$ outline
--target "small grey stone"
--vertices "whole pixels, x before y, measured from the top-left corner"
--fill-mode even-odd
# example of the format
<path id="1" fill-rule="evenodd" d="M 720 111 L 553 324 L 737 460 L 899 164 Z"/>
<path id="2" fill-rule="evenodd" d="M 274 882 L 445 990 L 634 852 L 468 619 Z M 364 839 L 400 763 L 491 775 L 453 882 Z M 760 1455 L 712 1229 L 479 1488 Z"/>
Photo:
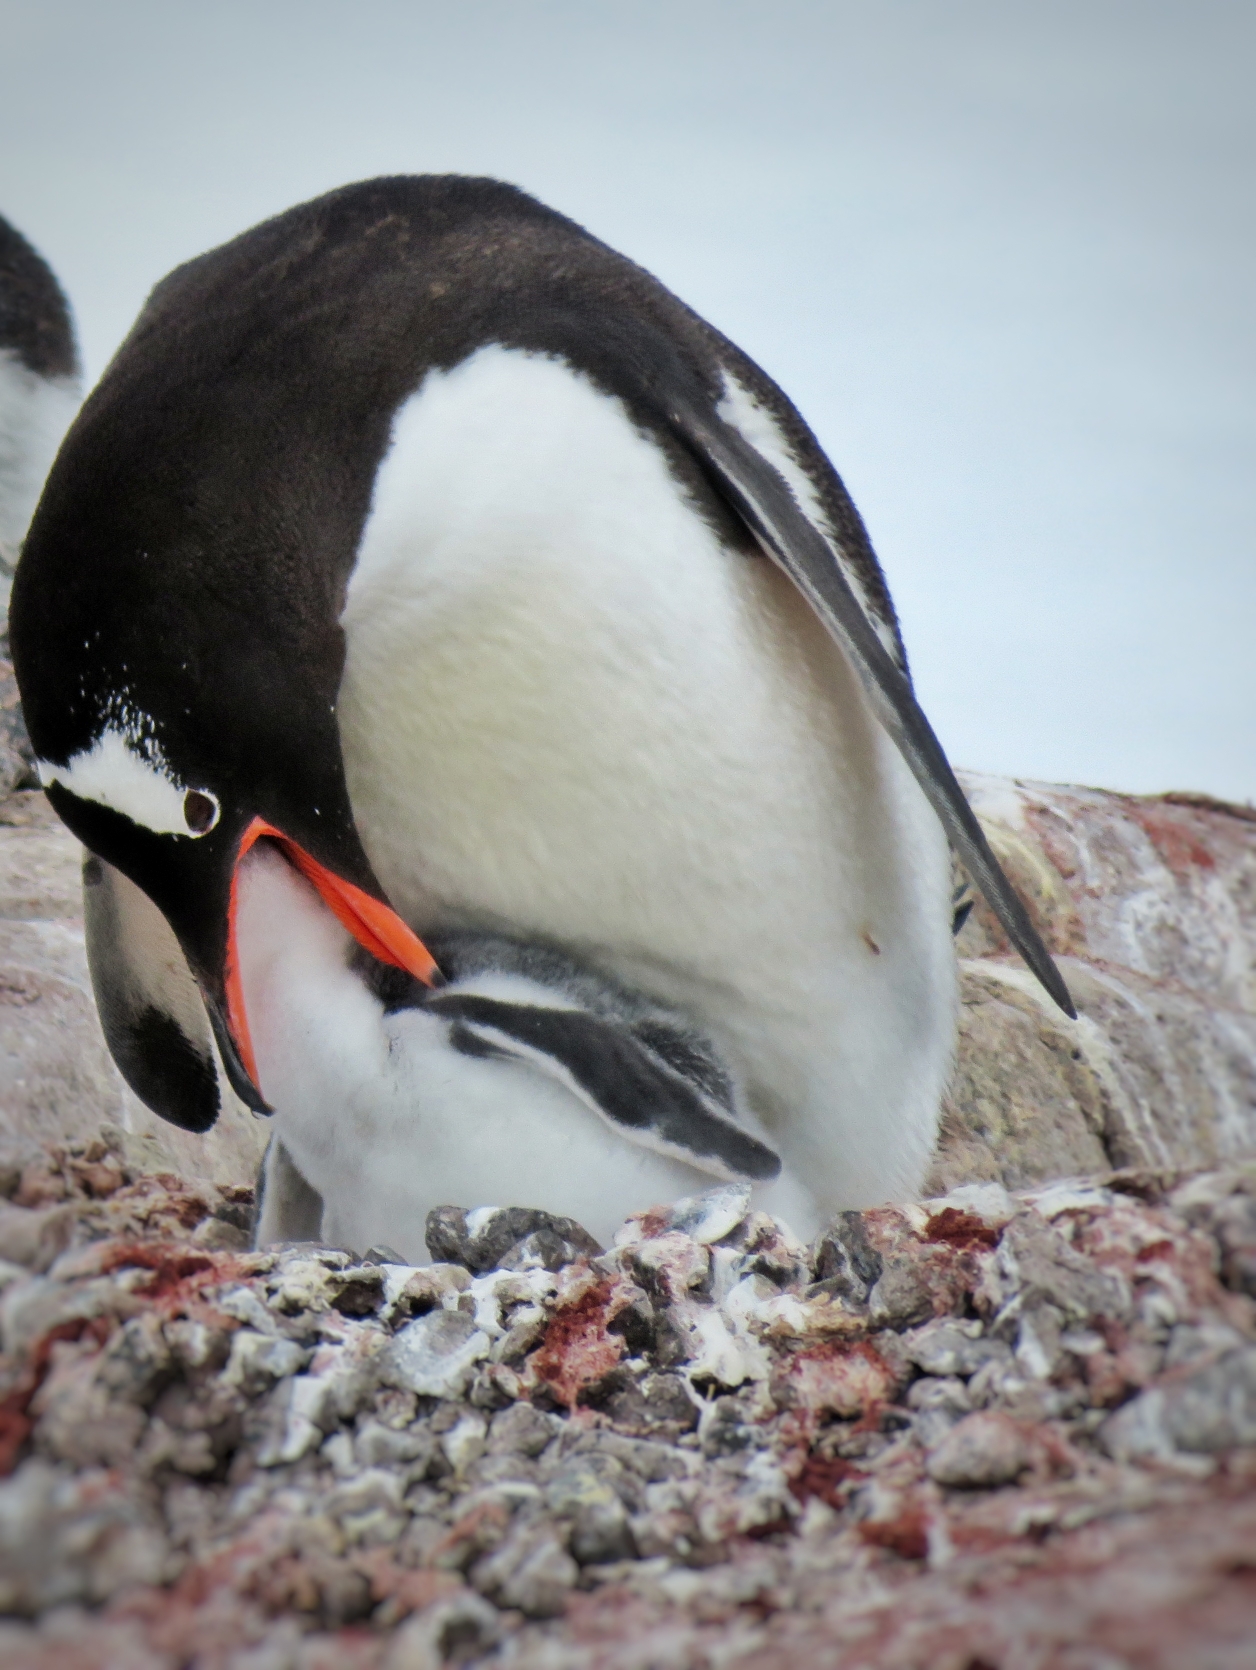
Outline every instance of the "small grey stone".
<path id="1" fill-rule="evenodd" d="M 103 1351 L 96 1375 L 97 1381 L 113 1396 L 147 1408 L 174 1373 L 171 1353 L 162 1333 L 160 1319 L 155 1313 L 149 1312 L 129 1319 L 114 1334 Z"/>
<path id="2" fill-rule="evenodd" d="M 474 1587 L 504 1608 L 517 1608 L 527 1616 L 540 1619 L 557 1616 L 564 1612 L 568 1595 L 579 1577 L 578 1567 L 548 1525 L 518 1524 L 503 1544 L 472 1567 L 470 1579 Z"/>
<path id="3" fill-rule="evenodd" d="M 909 1388 L 905 1402 L 914 1413 L 912 1425 L 916 1440 L 925 1450 L 932 1450 L 956 1423 L 972 1411 L 972 1403 L 965 1383 L 957 1378 L 922 1378 Z"/>
<path id="4" fill-rule="evenodd" d="M 577 1511 L 571 1533 L 570 1552 L 581 1566 L 603 1564 L 632 1558 L 637 1549 L 624 1504 L 612 1493 L 607 1499 L 585 1504 Z"/>
<path id="5" fill-rule="evenodd" d="M 479 1276 L 495 1269 L 538 1267 L 555 1270 L 581 1256 L 597 1257 L 603 1250 L 599 1243 L 574 1220 L 559 1217 L 539 1209 L 517 1207 L 468 1209 L 443 1205 L 428 1213 L 425 1232 L 428 1249 L 435 1260 L 458 1264 Z"/>
<path id="6" fill-rule="evenodd" d="M 1066 1351 L 1062 1338 L 1064 1331 L 1064 1318 L 1059 1309 L 1050 1303 L 1039 1303 L 1022 1311 L 1019 1317 L 1015 1355 L 1017 1365 L 1025 1375 L 1034 1380 L 1046 1381 L 1052 1378 Z"/>
<path id="7" fill-rule="evenodd" d="M 247 1396 L 257 1395 L 273 1382 L 296 1374 L 308 1364 L 312 1352 L 291 1340 L 261 1334 L 250 1329 L 241 1329 L 232 1337 L 229 1358 L 222 1378 L 227 1385 L 238 1385 Z"/>
<path id="8" fill-rule="evenodd" d="M 870 1319 L 875 1327 L 900 1331 L 922 1322 L 933 1315 L 933 1298 L 920 1273 L 910 1263 L 899 1261 L 886 1266 L 868 1295 Z"/>
<path id="9" fill-rule="evenodd" d="M 365 1468 L 339 1483 L 322 1498 L 321 1507 L 328 1516 L 337 1519 L 363 1515 L 371 1510 L 382 1509 L 394 1513 L 401 1512 L 403 1481 L 400 1475 L 385 1468 Z"/>
<path id="10" fill-rule="evenodd" d="M 493 1413 L 508 1407 L 517 1395 L 517 1384 L 512 1375 L 508 1381 L 503 1382 L 503 1371 L 500 1365 L 494 1362 L 481 1362 L 476 1367 L 466 1395 L 471 1405 L 482 1412 Z"/>
<path id="11" fill-rule="evenodd" d="M 469 1464 L 464 1472 L 468 1487 L 485 1487 L 499 1485 L 535 1485 L 539 1477 L 538 1463 L 518 1453 L 486 1453 Z"/>
<path id="12" fill-rule="evenodd" d="M 354 1457 L 359 1466 L 370 1468 L 386 1465 L 405 1469 L 407 1478 L 413 1481 L 423 1477 L 436 1446 L 436 1440 L 428 1428 L 422 1425 L 396 1431 L 369 1417 L 360 1424 L 353 1441 Z"/>
<path id="13" fill-rule="evenodd" d="M 912 1420 L 912 1431 L 916 1442 L 926 1451 L 932 1450 L 946 1437 L 960 1416 L 953 1412 L 940 1408 L 919 1411 Z"/>
<path id="14" fill-rule="evenodd" d="M 908 1389 L 905 1399 L 906 1406 L 914 1412 L 945 1407 L 953 1411 L 957 1417 L 971 1412 L 972 1405 L 968 1388 L 962 1379 L 947 1377 L 925 1377 L 914 1382 Z"/>
<path id="15" fill-rule="evenodd" d="M 473 1318 L 462 1312 L 441 1309 L 430 1312 L 405 1324 L 392 1339 L 386 1351 L 383 1375 L 387 1382 L 424 1396 L 453 1398 L 461 1395 L 470 1379 L 476 1362 L 488 1354 L 491 1342 L 486 1334 L 476 1328 Z"/>
<path id="16" fill-rule="evenodd" d="M 698 1430 L 702 1453 L 708 1460 L 758 1447 L 764 1437 L 748 1414 L 743 1401 L 735 1395 L 724 1395 L 716 1398 L 702 1411 Z"/>
<path id="17" fill-rule="evenodd" d="M 493 1362 L 509 1366 L 519 1364 L 540 1341 L 546 1330 L 549 1319 L 543 1308 L 538 1305 L 520 1306 L 511 1314 L 506 1332 L 494 1345 L 492 1354 Z"/>
<path id="18" fill-rule="evenodd" d="M 968 1379 L 986 1363 L 993 1360 L 1010 1361 L 1011 1351 L 1002 1342 L 984 1338 L 980 1321 L 949 1318 L 937 1318 L 903 1335 L 903 1343 L 908 1360 L 928 1375 Z"/>
<path id="19" fill-rule="evenodd" d="M 1246 1343 L 1242 1335 L 1229 1324 L 1211 1320 L 1205 1320 L 1197 1323 L 1182 1323 L 1172 1328 L 1166 1348 L 1163 1365 L 1166 1370 L 1177 1368 L 1201 1358 L 1212 1359 Z"/>
<path id="20" fill-rule="evenodd" d="M 501 1636 L 501 1624 L 497 1611 L 477 1594 L 464 1593 L 429 1606 L 407 1620 L 395 1633 L 381 1661 L 381 1670 L 442 1670 L 448 1663 L 461 1663 L 492 1649 Z"/>
<path id="21" fill-rule="evenodd" d="M 0 1205 L 0 1258 L 39 1273 L 46 1271 L 70 1243 L 78 1217 L 78 1207 L 68 1203 L 41 1209 L 30 1209 L 6 1204 Z"/>
<path id="22" fill-rule="evenodd" d="M 406 1505 L 414 1511 L 414 1516 L 400 1538 L 395 1554 L 398 1563 L 407 1566 L 419 1566 L 428 1564 L 436 1549 L 446 1539 L 449 1527 L 436 1511 L 428 1511 L 436 1506 L 417 1499 L 422 1493 L 423 1487 L 407 1495 Z"/>
<path id="23" fill-rule="evenodd" d="M 686 1476 L 689 1470 L 683 1454 L 669 1444 L 631 1437 L 603 1429 L 595 1429 L 583 1433 L 573 1427 L 565 1430 L 562 1449 L 563 1457 L 597 1454 L 613 1457 L 638 1478 L 648 1484 Z"/>
<path id="24" fill-rule="evenodd" d="M 605 1505 L 620 1499 L 616 1489 L 617 1477 L 622 1478 L 625 1470 L 615 1458 L 595 1453 L 572 1459 L 553 1474 L 545 1487 L 545 1500 L 550 1512 L 570 1517 L 589 1505 Z M 635 1495 L 640 1496 L 639 1486 Z"/>
<path id="25" fill-rule="evenodd" d="M 220 1219 L 216 1216 L 209 1216 L 200 1223 L 191 1236 L 191 1244 L 198 1248 L 216 1252 L 244 1252 L 249 1250 L 251 1245 L 250 1233 Z"/>
<path id="26" fill-rule="evenodd" d="M 467 1469 L 486 1452 L 487 1420 L 483 1414 L 474 1410 L 460 1412 L 459 1419 L 440 1436 L 440 1447 L 455 1475 L 461 1480 Z"/>
<path id="27" fill-rule="evenodd" d="M 947 1486 L 973 1488 L 994 1487 L 1014 1482 L 1032 1464 L 1029 1445 L 1019 1425 L 999 1411 L 982 1410 L 964 1417 L 949 1430 L 927 1457 L 927 1472 L 936 1482 Z"/>
<path id="28" fill-rule="evenodd" d="M 564 1428 L 560 1418 L 545 1413 L 521 1401 L 495 1415 L 489 1431 L 487 1447 L 490 1454 L 518 1454 L 528 1458 L 538 1457 Z"/>
<path id="29" fill-rule="evenodd" d="M 572 1219 L 556 1219 L 553 1223 L 534 1230 L 517 1241 L 495 1260 L 495 1267 L 505 1270 L 522 1270 L 540 1268 L 554 1272 L 582 1257 L 597 1257 L 604 1250 L 591 1236 L 587 1236 Z"/>
<path id="30" fill-rule="evenodd" d="M 253 1229 L 256 1207 L 252 1190 L 225 1188 L 220 1192 L 220 1199 L 213 1209 L 212 1215 L 214 1219 L 250 1235 Z"/>
<path id="31" fill-rule="evenodd" d="M 634 1435 L 676 1437 L 697 1427 L 700 1411 L 688 1392 L 681 1376 L 670 1372 L 645 1374 L 640 1380 L 633 1379 L 613 1392 L 603 1405 L 604 1412 L 618 1426 L 626 1428 Z"/>
<path id="32" fill-rule="evenodd" d="M 996 1256 L 999 1275 L 1005 1286 L 1007 1301 L 1016 1300 L 1020 1310 L 1031 1310 L 1044 1303 L 1053 1306 L 1066 1324 L 1074 1327 L 1098 1316 L 1124 1320 L 1130 1313 L 1130 1294 L 1125 1282 L 1113 1271 L 1103 1269 L 1074 1250 L 1060 1232 L 1034 1212 L 1024 1212 L 1012 1220 L 1004 1231 Z"/>
<path id="33" fill-rule="evenodd" d="M 472 1277 L 461 1265 L 436 1263 L 422 1268 L 394 1267 L 386 1272 L 386 1295 L 391 1295 L 393 1322 L 419 1316 L 438 1308 L 458 1308 L 461 1294 L 469 1289 Z"/>
<path id="34" fill-rule="evenodd" d="M 751 1190 L 747 1185 L 730 1183 L 675 1201 L 666 1212 L 663 1228 L 683 1232 L 699 1243 L 712 1244 L 730 1234 L 745 1218 L 750 1208 Z"/>
<path id="35" fill-rule="evenodd" d="M 336 1273 L 331 1280 L 332 1307 L 341 1314 L 353 1318 L 362 1318 L 375 1315 L 383 1304 L 385 1293 L 385 1271 L 380 1263 L 363 1264 Z"/>
<path id="36" fill-rule="evenodd" d="M 1167 1379 L 1141 1393 L 1107 1420 L 1099 1433 L 1101 1444 L 1117 1459 L 1171 1454 L 1175 1451 L 1205 1454 L 1256 1445 L 1256 1347 L 1248 1346 L 1228 1353 L 1195 1372 Z"/>
<path id="37" fill-rule="evenodd" d="M 861 1212 L 846 1211 L 838 1214 L 815 1244 L 814 1267 L 816 1280 L 825 1284 L 827 1290 L 860 1305 L 866 1303 L 870 1292 L 882 1275 L 882 1257 L 870 1244 Z"/>

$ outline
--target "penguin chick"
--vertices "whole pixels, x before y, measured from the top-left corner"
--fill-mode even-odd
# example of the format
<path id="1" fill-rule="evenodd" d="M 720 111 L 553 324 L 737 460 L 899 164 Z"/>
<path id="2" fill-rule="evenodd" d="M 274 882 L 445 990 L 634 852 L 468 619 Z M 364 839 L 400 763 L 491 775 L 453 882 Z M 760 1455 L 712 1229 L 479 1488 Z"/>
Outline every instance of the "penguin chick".
<path id="1" fill-rule="evenodd" d="M 413 1263 L 426 1262 L 425 1217 L 436 1205 L 522 1204 L 574 1218 L 606 1245 L 627 1214 L 735 1178 L 752 1182 L 755 1201 L 808 1238 L 820 1227 L 821 1210 L 767 1143 L 710 1041 L 680 1014 L 592 971 L 564 952 L 488 933 L 451 932 L 433 944 L 449 982 L 434 990 L 367 956 L 273 844 L 257 844 L 240 868 L 237 928 L 240 977 L 266 1093 L 282 1090 L 266 1163 L 256 1238 L 259 1245 L 319 1233 L 337 1245 L 392 1245 Z"/>

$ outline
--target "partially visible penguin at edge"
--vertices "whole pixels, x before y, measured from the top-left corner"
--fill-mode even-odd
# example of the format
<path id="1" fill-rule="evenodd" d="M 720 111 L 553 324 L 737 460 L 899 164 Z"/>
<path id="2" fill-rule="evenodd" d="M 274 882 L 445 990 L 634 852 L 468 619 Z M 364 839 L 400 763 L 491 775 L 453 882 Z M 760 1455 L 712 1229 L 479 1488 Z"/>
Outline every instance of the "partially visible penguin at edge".
<path id="1" fill-rule="evenodd" d="M 55 453 L 81 399 L 80 364 L 71 312 L 58 281 L 44 259 L 4 217 L 0 215 L 0 604 L 6 641 L 8 595 L 17 555 Z"/>
<path id="2" fill-rule="evenodd" d="M 5 218 L 0 215 L 0 798 L 15 787 L 35 785 L 32 758 L 9 660 L 8 607 L 10 588 L 19 552 L 51 463 L 81 399 L 80 363 L 71 311 L 58 281 L 43 258 Z"/>

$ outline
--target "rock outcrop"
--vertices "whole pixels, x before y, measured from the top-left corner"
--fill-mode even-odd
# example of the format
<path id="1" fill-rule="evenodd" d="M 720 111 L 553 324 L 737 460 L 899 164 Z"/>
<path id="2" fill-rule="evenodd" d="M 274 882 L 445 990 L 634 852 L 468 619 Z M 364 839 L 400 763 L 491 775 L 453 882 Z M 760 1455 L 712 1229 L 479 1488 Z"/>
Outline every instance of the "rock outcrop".
<path id="1" fill-rule="evenodd" d="M 1188 795 L 1138 797 L 968 775 L 964 783 L 994 848 L 1061 966 L 1082 1018 L 1073 1024 L 1059 1014 L 1007 947 L 993 916 L 979 899 L 959 938 L 963 993 L 958 1058 L 929 1189 L 937 1193 L 957 1182 L 996 1178 L 1010 1188 L 1115 1167 L 1203 1167 L 1256 1150 L 1256 811 Z"/>

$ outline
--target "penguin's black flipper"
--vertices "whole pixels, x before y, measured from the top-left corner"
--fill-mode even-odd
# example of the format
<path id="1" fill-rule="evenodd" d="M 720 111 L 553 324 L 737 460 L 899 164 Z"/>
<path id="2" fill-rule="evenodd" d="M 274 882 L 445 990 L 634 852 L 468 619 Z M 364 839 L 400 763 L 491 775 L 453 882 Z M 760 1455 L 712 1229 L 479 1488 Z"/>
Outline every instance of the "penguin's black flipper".
<path id="1" fill-rule="evenodd" d="M 737 1123 L 719 1092 L 732 1090 L 701 1050 L 694 1050 L 684 1034 L 651 1021 L 634 1025 L 601 1019 L 583 1010 L 508 1002 L 471 993 L 445 990 L 428 997 L 422 1007 L 451 1021 L 450 1043 L 462 1053 L 481 1057 L 502 1056 L 527 1062 L 561 1082 L 627 1140 L 685 1162 L 716 1177 L 768 1181 L 779 1175 L 780 1157 Z"/>
<path id="2" fill-rule="evenodd" d="M 212 1036 L 204 1006 L 175 935 L 156 906 L 117 869 L 90 854 L 82 866 L 87 957 L 97 1007 L 106 1041 L 119 1071 L 141 1101 L 162 1118 L 191 1132 L 202 1133 L 213 1127 L 221 1107 Z"/>
<path id="3" fill-rule="evenodd" d="M 954 849 L 1031 970 L 1064 1013 L 1076 1019 L 1076 1011 L 1062 976 L 997 860 L 904 673 L 882 643 L 845 575 L 831 544 L 805 514 L 783 476 L 731 426 L 691 405 L 676 403 L 667 416 L 722 495 L 745 522 L 766 554 L 789 576 L 846 655 L 880 721 L 896 743 L 942 823 Z"/>

